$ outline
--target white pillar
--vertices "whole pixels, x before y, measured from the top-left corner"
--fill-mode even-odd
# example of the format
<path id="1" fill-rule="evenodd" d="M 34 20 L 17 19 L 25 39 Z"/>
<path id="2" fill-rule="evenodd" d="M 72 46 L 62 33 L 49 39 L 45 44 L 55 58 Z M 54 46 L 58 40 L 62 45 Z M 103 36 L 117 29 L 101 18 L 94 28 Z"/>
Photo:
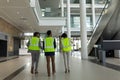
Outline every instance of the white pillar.
<path id="1" fill-rule="evenodd" d="M 64 33 L 65 29 L 64 30 L 64 26 L 62 26 L 62 33 Z"/>
<path id="2" fill-rule="evenodd" d="M 61 0 L 61 17 L 65 16 L 64 15 L 64 7 L 63 0 Z"/>
<path id="3" fill-rule="evenodd" d="M 19 48 L 25 48 L 25 44 L 24 40 L 21 40 L 21 47 Z"/>
<path id="4" fill-rule="evenodd" d="M 95 26 L 95 0 L 92 0 L 92 19 L 93 29 Z"/>
<path id="5" fill-rule="evenodd" d="M 64 17 L 64 6 L 63 1 L 65 0 L 61 0 L 61 17 Z M 64 26 L 62 26 L 62 33 L 64 33 Z"/>
<path id="6" fill-rule="evenodd" d="M 86 29 L 87 31 L 86 26 L 86 0 L 80 0 L 80 21 L 81 31 L 80 29 L 81 35 L 81 55 L 82 59 L 88 59 L 88 55 L 87 44 L 87 33 Z"/>
<path id="7" fill-rule="evenodd" d="M 68 37 L 71 38 L 71 32 L 70 27 L 71 29 L 70 17 L 70 0 L 67 0 L 67 27 Z"/>

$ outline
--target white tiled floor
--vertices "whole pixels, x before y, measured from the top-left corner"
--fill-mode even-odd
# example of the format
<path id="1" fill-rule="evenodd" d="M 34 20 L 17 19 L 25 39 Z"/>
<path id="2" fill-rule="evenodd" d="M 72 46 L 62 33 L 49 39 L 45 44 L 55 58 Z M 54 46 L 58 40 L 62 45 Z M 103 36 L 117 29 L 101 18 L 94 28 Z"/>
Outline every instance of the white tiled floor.
<path id="1" fill-rule="evenodd" d="M 29 57 L 21 57 L 19 58 L 13 59 L 8 61 L 2 62 L 0 64 L 0 80 L 4 80 L 3 79 L 11 74 L 20 68 L 27 63 L 30 62 Z"/>
<path id="2" fill-rule="evenodd" d="M 120 58 L 108 58 L 107 57 L 106 62 L 113 64 L 120 66 Z"/>
<path id="3" fill-rule="evenodd" d="M 47 75 L 46 68 L 46 60 L 44 56 L 45 55 L 41 55 L 40 57 L 39 68 L 39 74 L 35 75 L 36 74 L 31 74 L 30 71 L 30 56 L 25 56 L 15 59 L 5 62 L 0 63 L 0 80 L 3 80 L 6 76 L 10 75 L 10 74 L 18 69 L 22 66 L 26 64 L 27 64 L 26 68 L 22 71 L 15 77 L 11 80 L 120 80 L 120 72 L 115 70 L 110 69 L 103 66 L 98 65 L 90 62 L 91 61 L 85 60 L 81 60 L 81 58 L 76 56 L 75 53 L 72 57 L 71 55 L 71 62 L 70 60 L 71 66 L 70 64 L 71 68 L 70 66 L 71 70 L 71 72 L 67 74 L 64 73 L 64 68 L 62 55 L 58 53 L 57 55 L 56 53 L 56 74 L 51 76 L 52 77 L 48 77 Z M 116 60 L 115 59 L 116 63 L 117 64 L 118 64 Z M 78 53 L 77 55 L 79 55 Z M 107 61 L 109 61 L 108 59 Z"/>

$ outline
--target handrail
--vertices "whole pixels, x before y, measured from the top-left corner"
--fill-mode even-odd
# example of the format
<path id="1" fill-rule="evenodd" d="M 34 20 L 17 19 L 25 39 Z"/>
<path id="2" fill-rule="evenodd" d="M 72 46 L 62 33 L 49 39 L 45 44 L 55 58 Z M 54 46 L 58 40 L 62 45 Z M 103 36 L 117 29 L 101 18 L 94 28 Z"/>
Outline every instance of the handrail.
<path id="1" fill-rule="evenodd" d="M 104 12 L 108 3 L 109 3 L 109 0 L 106 0 L 106 2 L 104 8 L 103 8 L 101 13 L 97 21 L 93 30 L 92 35 L 94 34 L 95 30 L 98 26 L 97 26 L 102 16 L 102 15 Z"/>

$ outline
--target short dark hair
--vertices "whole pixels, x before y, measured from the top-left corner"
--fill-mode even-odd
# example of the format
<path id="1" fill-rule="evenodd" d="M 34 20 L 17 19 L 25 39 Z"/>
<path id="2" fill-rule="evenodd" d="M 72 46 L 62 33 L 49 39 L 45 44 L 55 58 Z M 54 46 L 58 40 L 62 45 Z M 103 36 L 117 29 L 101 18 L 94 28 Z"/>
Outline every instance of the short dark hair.
<path id="1" fill-rule="evenodd" d="M 47 33 L 48 36 L 51 35 L 52 31 L 51 33 L 51 30 L 48 30 Z"/>
<path id="2" fill-rule="evenodd" d="M 41 33 L 38 32 L 34 32 L 33 36 L 36 36 Z"/>
<path id="3" fill-rule="evenodd" d="M 64 32 L 61 36 L 61 37 L 66 38 L 67 36 L 66 32 L 65 34 Z"/>

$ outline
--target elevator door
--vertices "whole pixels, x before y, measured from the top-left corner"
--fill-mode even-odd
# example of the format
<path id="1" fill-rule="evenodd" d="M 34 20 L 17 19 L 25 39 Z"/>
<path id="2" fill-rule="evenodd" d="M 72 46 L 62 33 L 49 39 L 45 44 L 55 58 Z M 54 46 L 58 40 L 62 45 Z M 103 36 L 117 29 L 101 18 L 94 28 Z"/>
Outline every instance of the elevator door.
<path id="1" fill-rule="evenodd" d="M 0 57 L 6 57 L 7 55 L 7 41 L 3 40 L 0 40 Z"/>
<path id="2" fill-rule="evenodd" d="M 20 46 L 21 42 L 20 44 L 20 39 L 16 37 L 14 37 L 14 55 L 19 55 L 19 50 Z"/>

